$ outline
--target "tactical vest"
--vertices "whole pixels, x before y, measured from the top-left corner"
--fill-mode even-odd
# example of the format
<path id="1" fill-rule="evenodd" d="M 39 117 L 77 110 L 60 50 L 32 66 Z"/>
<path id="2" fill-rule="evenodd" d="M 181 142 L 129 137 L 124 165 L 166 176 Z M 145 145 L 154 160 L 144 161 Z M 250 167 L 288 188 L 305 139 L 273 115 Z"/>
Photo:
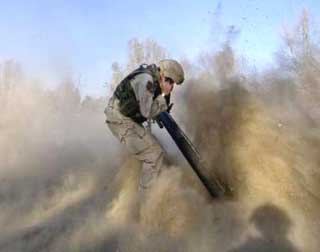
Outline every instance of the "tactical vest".
<path id="1" fill-rule="evenodd" d="M 139 101 L 137 99 L 133 88 L 131 85 L 131 80 L 139 74 L 146 73 L 152 76 L 153 81 L 153 85 L 152 89 L 154 94 L 153 99 L 154 99 L 161 94 L 160 84 L 159 86 L 160 75 L 158 67 L 154 64 L 150 65 L 142 64 L 139 68 L 135 70 L 122 80 L 115 90 L 114 94 L 116 98 L 120 100 L 119 104 L 120 112 L 124 115 L 131 118 L 136 122 L 141 124 L 148 119 L 141 114 Z M 166 97 L 167 103 L 170 98 Z"/>

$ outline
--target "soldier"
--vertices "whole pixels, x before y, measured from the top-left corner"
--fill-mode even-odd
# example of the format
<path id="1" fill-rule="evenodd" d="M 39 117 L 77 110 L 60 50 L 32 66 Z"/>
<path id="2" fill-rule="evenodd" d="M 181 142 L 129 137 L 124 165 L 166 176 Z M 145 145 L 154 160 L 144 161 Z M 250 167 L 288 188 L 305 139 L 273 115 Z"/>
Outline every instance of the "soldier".
<path id="1" fill-rule="evenodd" d="M 161 166 L 163 158 L 163 150 L 159 143 L 151 133 L 151 131 L 144 127 L 143 123 L 146 122 L 150 123 L 158 114 L 169 109 L 170 96 L 175 84 L 180 85 L 184 80 L 184 72 L 182 67 L 177 61 L 170 59 L 166 59 L 159 62 L 159 67 L 154 64 L 150 65 L 142 65 L 121 81 L 110 100 L 105 110 L 106 122 L 113 135 L 123 144 L 124 144 L 129 152 L 142 162 L 142 167 L 140 179 L 140 190 L 143 191 L 151 186 L 161 171 Z"/>

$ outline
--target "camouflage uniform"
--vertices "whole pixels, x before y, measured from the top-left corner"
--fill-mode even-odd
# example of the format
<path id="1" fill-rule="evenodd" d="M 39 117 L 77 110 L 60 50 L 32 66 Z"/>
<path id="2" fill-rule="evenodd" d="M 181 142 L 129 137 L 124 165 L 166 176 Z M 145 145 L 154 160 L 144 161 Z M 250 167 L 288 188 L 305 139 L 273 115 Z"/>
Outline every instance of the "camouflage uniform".
<path id="1" fill-rule="evenodd" d="M 140 189 L 144 189 L 149 188 L 159 174 L 160 173 L 163 156 L 163 150 L 159 143 L 151 133 L 151 132 L 131 119 L 131 118 L 124 115 L 119 111 L 119 100 L 114 96 L 110 98 L 108 105 L 105 110 L 105 112 L 107 119 L 107 124 L 114 136 L 120 140 L 126 147 L 128 151 L 138 159 L 142 161 L 142 168 L 140 180 Z M 153 83 L 153 79 L 148 73 L 141 73 L 133 78 L 130 82 L 140 107 L 140 111 L 143 116 L 149 120 L 161 112 L 167 110 L 167 104 L 164 96 L 160 95 L 155 98 L 152 90 L 149 85 Z"/>

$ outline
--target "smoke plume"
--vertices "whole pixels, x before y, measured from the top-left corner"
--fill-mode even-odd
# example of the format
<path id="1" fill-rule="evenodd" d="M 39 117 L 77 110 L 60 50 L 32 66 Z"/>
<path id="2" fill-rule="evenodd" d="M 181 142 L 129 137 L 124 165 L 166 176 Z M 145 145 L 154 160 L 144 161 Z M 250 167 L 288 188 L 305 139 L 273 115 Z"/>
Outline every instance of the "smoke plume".
<path id="1" fill-rule="evenodd" d="M 198 251 L 202 252 L 217 251 L 235 252 L 256 251 L 300 251 L 317 252 L 320 245 L 318 237 L 320 230 L 320 161 L 318 153 L 320 145 L 318 94 L 320 79 L 318 49 L 306 35 L 303 42 L 298 37 L 287 40 L 291 43 L 279 51 L 277 66 L 260 74 L 242 71 L 231 45 L 227 43 L 218 51 L 202 55 L 198 64 L 182 60 L 188 76 L 183 86 L 175 88 L 173 116 L 199 149 L 209 174 L 218 178 L 227 191 L 223 198 L 214 200 L 210 199 L 203 186 L 164 132 L 153 129 L 165 148 L 167 161 L 157 182 L 142 199 L 138 189 L 141 163 L 128 155 L 126 151 L 111 134 L 105 124 L 103 111 L 108 99 L 103 98 L 81 97 L 71 78 L 64 81 L 54 89 L 48 90 L 23 75 L 13 63 L 4 63 L 0 86 L 0 225 L 0 251 L 16 252 L 55 251 L 79 252 L 98 251 Z M 165 52 L 143 54 L 143 45 L 135 40 L 130 46 L 139 46 L 139 60 L 155 61 Z M 152 42 L 154 50 L 163 50 Z M 117 76 L 122 76 L 117 66 Z M 134 59 L 134 53 L 129 56 Z"/>

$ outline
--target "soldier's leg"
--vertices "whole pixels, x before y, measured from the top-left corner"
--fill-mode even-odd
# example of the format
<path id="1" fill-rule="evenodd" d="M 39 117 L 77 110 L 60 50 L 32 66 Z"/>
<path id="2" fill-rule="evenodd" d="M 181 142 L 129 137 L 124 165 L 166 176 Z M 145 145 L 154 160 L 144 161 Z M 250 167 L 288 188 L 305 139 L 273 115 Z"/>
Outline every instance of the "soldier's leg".
<path id="1" fill-rule="evenodd" d="M 140 189 L 145 189 L 149 188 L 159 174 L 161 170 L 161 166 L 163 158 L 163 150 L 159 143 L 151 133 L 143 127 L 133 121 L 129 118 L 124 116 L 118 111 L 117 106 L 117 101 L 112 103 L 107 107 L 106 112 L 107 119 L 114 123 L 107 123 L 113 135 L 117 137 L 126 147 L 128 151 L 138 159 L 142 161 L 142 167 L 140 181 Z"/>
<path id="2" fill-rule="evenodd" d="M 137 159 L 142 161 L 142 167 L 140 181 L 140 189 L 148 189 L 153 183 L 160 173 L 161 169 L 161 165 L 163 160 L 163 149 L 155 138 L 151 133 L 141 126 L 133 122 L 133 123 L 125 126 L 125 130 L 121 132 L 121 142 L 125 144 L 129 152 L 134 155 Z"/>
<path id="3" fill-rule="evenodd" d="M 162 148 L 159 143 L 154 143 L 153 145 L 147 148 L 147 149 L 136 155 L 138 159 L 142 161 L 142 167 L 140 181 L 140 189 L 144 190 L 150 188 L 156 179 L 159 175 L 160 174 L 163 160 L 163 156 L 164 154 Z M 148 137 L 150 136 L 145 136 Z"/>

